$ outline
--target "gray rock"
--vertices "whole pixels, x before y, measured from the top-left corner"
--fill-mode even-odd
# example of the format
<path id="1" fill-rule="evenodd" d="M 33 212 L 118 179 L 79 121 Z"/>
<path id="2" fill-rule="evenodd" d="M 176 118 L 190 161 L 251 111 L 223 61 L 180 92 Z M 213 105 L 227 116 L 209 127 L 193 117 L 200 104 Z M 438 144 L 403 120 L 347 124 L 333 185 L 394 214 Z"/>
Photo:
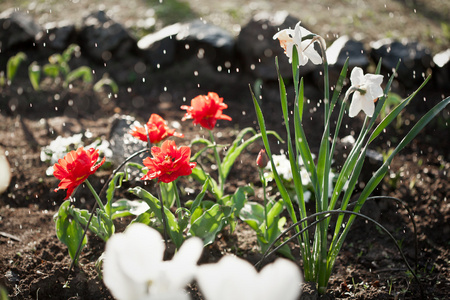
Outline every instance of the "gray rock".
<path id="1" fill-rule="evenodd" d="M 392 71 L 396 66 L 400 59 L 401 61 L 398 71 L 398 81 L 402 83 L 407 89 L 415 88 L 424 80 L 423 75 L 426 74 L 426 70 L 431 67 L 432 58 L 429 49 L 425 48 L 425 46 L 417 42 L 399 41 L 393 41 L 390 39 L 385 39 L 370 43 L 372 49 L 371 54 L 376 63 L 382 58 L 382 66 L 385 72 L 392 73 Z"/>
<path id="2" fill-rule="evenodd" d="M 294 28 L 299 20 L 285 12 L 279 12 L 272 14 L 263 12 L 258 14 L 246 25 L 242 29 L 238 37 L 236 44 L 237 50 L 242 60 L 244 67 L 244 71 L 252 73 L 256 77 L 266 80 L 277 80 L 277 74 L 275 66 L 275 57 L 278 57 L 278 59 L 281 75 L 285 78 L 292 78 L 292 67 L 288 59 L 278 41 L 273 39 L 273 35 L 280 30 L 290 28 Z M 300 76 L 304 76 L 317 68 L 311 62 L 300 68 Z"/>
<path id="3" fill-rule="evenodd" d="M 42 29 L 36 24 L 31 16 L 17 11 L 13 8 L 7 10 L 0 14 L 0 50 L 3 52 L 16 46 L 27 43 L 31 46 L 34 41 L 36 36 Z"/>
<path id="4" fill-rule="evenodd" d="M 224 62 L 232 60 L 234 55 L 234 46 L 235 42 L 233 36 L 229 33 L 221 28 L 199 20 L 196 20 L 192 22 L 183 24 L 178 23 L 168 26 L 157 32 L 144 36 L 138 43 L 138 48 L 142 50 L 145 56 L 152 66 L 157 68 L 173 64 L 177 61 L 182 61 L 194 56 L 200 59 L 206 58 L 211 62 L 215 64 L 224 64 Z"/>
<path id="5" fill-rule="evenodd" d="M 149 62 L 152 66 L 157 68 L 169 65 L 175 61 L 177 44 L 175 38 L 175 37 L 180 31 L 183 25 L 179 23 L 177 23 L 166 27 L 159 31 L 145 36 L 139 40 L 137 44 L 138 48 L 142 51 L 145 57 Z"/>
<path id="6" fill-rule="evenodd" d="M 114 115 L 111 122 L 112 124 L 109 136 L 110 148 L 113 153 L 111 159 L 114 166 L 115 167 L 119 166 L 122 162 L 134 153 L 146 147 L 146 144 L 132 136 L 129 132 L 133 123 L 136 121 L 132 116 Z M 142 164 L 142 159 L 143 155 L 136 157 L 131 161 Z"/>
<path id="7" fill-rule="evenodd" d="M 351 68 L 357 66 L 366 69 L 369 64 L 369 58 L 363 46 L 362 42 L 353 40 L 348 36 L 345 35 L 338 38 L 326 51 L 328 62 L 331 67 L 336 67 L 341 69 L 345 63 L 346 59 L 349 58 L 349 67 Z"/>
<path id="8" fill-rule="evenodd" d="M 222 64 L 233 59 L 235 46 L 235 39 L 229 32 L 219 27 L 200 20 L 196 20 L 189 23 L 182 27 L 179 33 L 177 34 L 176 39 L 179 46 L 179 52 L 181 56 L 188 56 L 195 55 L 200 59 L 205 58 L 214 63 Z"/>
<path id="9" fill-rule="evenodd" d="M 433 78 L 437 85 L 439 89 L 450 90 L 450 49 L 439 53 L 433 56 L 433 61 L 434 65 L 433 70 Z"/>
<path id="10" fill-rule="evenodd" d="M 46 47 L 49 47 L 56 50 L 64 50 L 73 42 L 75 42 L 76 33 L 76 29 L 75 25 L 66 21 L 59 22 L 54 22 L 48 23 L 44 25 L 44 30 L 37 35 L 37 42 L 41 44 Z"/>
<path id="11" fill-rule="evenodd" d="M 82 48 L 88 55 L 97 60 L 107 61 L 113 57 L 119 59 L 132 51 L 136 44 L 135 40 L 122 25 L 109 18 L 104 11 L 97 11 L 86 16 L 83 20 L 83 24 L 80 33 L 80 45 Z"/>

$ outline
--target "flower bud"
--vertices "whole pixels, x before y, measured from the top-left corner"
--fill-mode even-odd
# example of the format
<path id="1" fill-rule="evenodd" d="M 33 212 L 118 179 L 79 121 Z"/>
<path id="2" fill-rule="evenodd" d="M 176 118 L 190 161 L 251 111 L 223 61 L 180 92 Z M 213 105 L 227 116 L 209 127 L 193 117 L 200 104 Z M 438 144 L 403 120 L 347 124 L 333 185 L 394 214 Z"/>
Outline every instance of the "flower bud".
<path id="1" fill-rule="evenodd" d="M 257 166 L 262 169 L 266 167 L 269 160 L 268 156 L 267 155 L 265 150 L 263 148 L 259 153 L 257 157 L 256 162 Z"/>

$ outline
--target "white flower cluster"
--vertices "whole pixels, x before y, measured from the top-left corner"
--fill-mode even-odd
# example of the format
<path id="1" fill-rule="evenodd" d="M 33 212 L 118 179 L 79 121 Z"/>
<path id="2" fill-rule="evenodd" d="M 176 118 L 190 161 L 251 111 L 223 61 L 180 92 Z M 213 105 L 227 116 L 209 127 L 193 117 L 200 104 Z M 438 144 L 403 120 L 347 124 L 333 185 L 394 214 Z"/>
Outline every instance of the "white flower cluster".
<path id="1" fill-rule="evenodd" d="M 47 169 L 46 174 L 48 176 L 52 176 L 53 172 L 53 164 L 57 163 L 59 159 L 63 158 L 66 154 L 72 150 L 77 150 L 80 146 L 84 146 L 82 139 L 84 134 L 80 133 L 72 136 L 66 137 L 58 136 L 55 140 L 51 141 L 49 145 L 42 148 L 41 150 L 40 157 L 41 161 L 49 163 L 51 166 Z M 110 147 L 109 141 L 102 139 L 98 139 L 89 145 L 84 148 L 97 148 L 102 155 L 108 158 L 112 157 L 112 150 L 108 147 Z M 86 137 L 91 136 L 90 132 L 86 132 Z"/>
<path id="2" fill-rule="evenodd" d="M 158 231 L 146 225 L 140 223 L 136 223 L 129 226 L 124 233 L 114 234 L 107 243 L 104 255 L 103 270 L 103 281 L 117 300 L 186 300 L 191 299 L 184 289 L 191 281 L 195 280 L 205 298 L 209 300 L 227 300 L 231 299 L 262 300 L 277 299 L 292 300 L 297 299 L 301 292 L 302 277 L 298 266 L 291 261 L 284 259 L 278 259 L 258 273 L 250 263 L 234 256 L 225 256 L 217 263 L 197 265 L 199 259 L 203 250 L 203 242 L 195 237 L 187 239 L 170 261 L 163 261 L 164 245 L 162 238 Z"/>
<path id="3" fill-rule="evenodd" d="M 293 178 L 292 171 L 288 157 L 283 154 L 278 155 L 272 155 L 273 160 L 277 171 L 279 175 L 283 180 L 287 182 L 291 182 Z M 303 197 L 305 202 L 309 202 L 312 194 L 308 189 L 313 187 L 310 186 L 311 182 L 310 176 L 304 165 L 302 160 L 300 159 L 299 163 L 300 169 L 300 175 L 304 189 L 304 193 Z M 332 195 L 334 185 L 333 185 L 336 175 L 334 172 L 329 172 L 329 179 L 328 196 L 331 197 Z M 271 164 L 268 164 L 266 168 L 270 172 L 263 174 L 269 182 L 273 179 L 272 169 Z M 295 200 L 298 201 L 296 194 L 295 196 Z M 316 155 L 312 154 L 314 160 Z"/>

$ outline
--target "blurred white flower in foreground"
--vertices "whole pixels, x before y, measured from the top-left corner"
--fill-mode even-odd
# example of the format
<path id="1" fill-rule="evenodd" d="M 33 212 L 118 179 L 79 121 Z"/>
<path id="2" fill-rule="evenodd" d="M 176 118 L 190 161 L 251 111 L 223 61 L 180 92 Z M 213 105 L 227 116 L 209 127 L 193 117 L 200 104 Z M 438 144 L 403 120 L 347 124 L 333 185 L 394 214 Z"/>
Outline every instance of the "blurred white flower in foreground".
<path id="1" fill-rule="evenodd" d="M 129 226 L 124 233 L 114 234 L 107 243 L 104 255 L 103 272 L 103 281 L 116 299 L 121 300 L 167 299 L 176 300 L 190 299 L 183 289 L 193 280 L 197 267 L 197 262 L 201 255 L 203 248 L 203 242 L 197 238 L 191 238 L 185 241 L 171 261 L 163 261 L 165 247 L 161 236 L 158 231 L 143 224 L 137 223 Z"/>
<path id="2" fill-rule="evenodd" d="M 273 39 L 278 39 L 281 47 L 285 50 L 285 54 L 288 56 L 290 64 L 292 61 L 292 56 L 294 45 L 296 46 L 298 53 L 299 65 L 303 66 L 311 59 L 312 63 L 317 65 L 322 63 L 322 58 L 314 48 L 314 42 L 310 39 L 302 41 L 302 37 L 312 34 L 312 33 L 300 25 L 300 21 L 296 25 L 294 30 L 290 29 L 285 29 L 280 31 L 273 36 Z"/>
<path id="3" fill-rule="evenodd" d="M 206 264 L 198 267 L 196 279 L 202 293 L 207 300 L 228 300 L 232 299 L 259 300 L 272 300 L 276 299 L 291 300 L 297 299 L 301 292 L 302 277 L 299 269 L 297 265 L 291 261 L 279 258 L 273 263 L 266 266 L 258 273 L 254 267 L 249 262 L 231 255 L 223 257 L 217 264 Z"/>
<path id="4" fill-rule="evenodd" d="M 6 154 L 4 150 L 0 148 L 0 194 L 1 194 L 5 191 L 6 191 L 10 183 L 11 177 L 11 169 L 9 164 L 7 158 Z"/>
<path id="5" fill-rule="evenodd" d="M 351 83 L 351 87 L 349 88 L 348 93 L 354 92 L 351 104 L 349 110 L 349 117 L 355 117 L 362 109 L 367 116 L 372 117 L 375 109 L 375 103 L 379 97 L 385 95 L 381 86 L 383 79 L 383 75 L 364 74 L 362 69 L 358 67 L 354 67 L 351 73 L 350 77 Z M 346 95 L 347 98 L 350 95 Z"/>

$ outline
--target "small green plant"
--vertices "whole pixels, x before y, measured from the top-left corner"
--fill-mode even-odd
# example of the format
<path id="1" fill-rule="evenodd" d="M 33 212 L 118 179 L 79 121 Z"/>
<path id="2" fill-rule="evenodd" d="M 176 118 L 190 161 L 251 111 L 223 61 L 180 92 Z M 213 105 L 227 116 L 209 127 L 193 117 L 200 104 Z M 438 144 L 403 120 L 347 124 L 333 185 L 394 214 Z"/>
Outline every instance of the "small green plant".
<path id="1" fill-rule="evenodd" d="M 44 65 L 42 68 L 42 72 L 47 76 L 52 78 L 56 80 L 58 78 L 62 78 L 63 83 L 63 87 L 67 88 L 70 83 L 78 79 L 82 79 L 86 83 L 91 83 L 93 80 L 92 69 L 86 66 L 81 66 L 74 70 L 71 70 L 69 63 L 73 56 L 80 56 L 80 47 L 75 44 L 70 44 L 66 50 L 64 50 L 62 54 L 57 53 L 50 56 L 49 59 L 49 63 Z"/>
<path id="2" fill-rule="evenodd" d="M 72 58 L 80 55 L 80 47 L 75 44 L 71 44 L 62 54 L 58 53 L 52 54 L 48 59 L 50 63 L 41 66 L 34 60 L 28 67 L 28 74 L 31 85 L 35 91 L 41 91 L 41 81 L 42 75 L 52 78 L 58 84 L 62 82 L 62 88 L 68 88 L 71 83 L 79 79 L 88 84 L 92 83 L 94 79 L 92 69 L 87 66 L 81 66 L 73 70 L 70 68 L 69 63 Z M 0 87 L 11 84 L 16 76 L 20 64 L 27 59 L 26 53 L 20 52 L 8 59 L 7 65 L 6 76 L 4 71 L 0 71 Z M 102 78 L 97 82 L 93 86 L 94 91 L 98 92 L 105 86 L 109 86 L 114 94 L 118 94 L 118 85 L 105 73 Z"/>
<path id="3" fill-rule="evenodd" d="M 22 52 L 18 52 L 17 54 L 9 58 L 7 62 L 6 77 L 5 79 L 4 71 L 0 72 L 0 87 L 2 87 L 6 85 L 11 85 L 17 73 L 19 67 L 21 63 L 27 59 L 27 58 L 26 54 Z"/>

